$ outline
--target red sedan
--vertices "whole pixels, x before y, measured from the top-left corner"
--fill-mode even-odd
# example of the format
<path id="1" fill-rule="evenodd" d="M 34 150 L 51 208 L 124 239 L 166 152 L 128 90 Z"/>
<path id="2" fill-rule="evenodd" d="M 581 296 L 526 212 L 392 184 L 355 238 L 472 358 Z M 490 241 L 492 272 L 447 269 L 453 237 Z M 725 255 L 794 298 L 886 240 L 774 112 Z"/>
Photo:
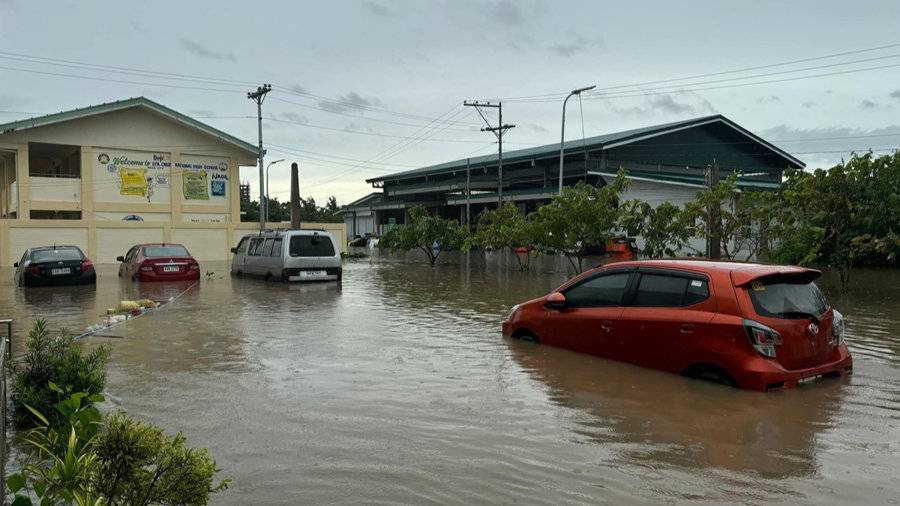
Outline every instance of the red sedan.
<path id="1" fill-rule="evenodd" d="M 852 373 L 852 359 L 844 340 L 844 317 L 830 306 L 814 282 L 821 272 L 800 267 L 689 260 L 625 261 L 594 269 L 573 278 L 548 295 L 516 306 L 503 324 L 503 335 L 546 344 L 747 389 L 767 391 L 788 388 L 822 376 L 836 377 Z"/>
<path id="2" fill-rule="evenodd" d="M 118 276 L 141 281 L 169 281 L 200 280 L 200 265 L 182 244 L 161 243 L 159 244 L 143 244 L 133 246 L 125 256 L 116 257 L 120 263 Z"/>

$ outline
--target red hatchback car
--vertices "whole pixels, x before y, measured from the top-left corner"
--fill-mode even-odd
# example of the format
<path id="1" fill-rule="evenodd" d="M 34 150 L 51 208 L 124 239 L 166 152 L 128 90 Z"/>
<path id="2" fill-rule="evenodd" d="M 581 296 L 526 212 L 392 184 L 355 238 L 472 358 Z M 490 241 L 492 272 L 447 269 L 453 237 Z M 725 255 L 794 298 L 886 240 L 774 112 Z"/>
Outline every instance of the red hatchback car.
<path id="1" fill-rule="evenodd" d="M 120 263 L 118 276 L 140 281 L 169 281 L 200 280 L 200 265 L 182 244 L 142 244 L 133 246 L 125 255 L 116 258 Z"/>
<path id="2" fill-rule="evenodd" d="M 844 318 L 830 306 L 814 282 L 821 272 L 799 267 L 689 260 L 624 261 L 593 269 L 571 279 L 549 295 L 515 306 L 503 326 L 504 336 L 533 341 L 742 388 L 765 391 L 789 388 L 821 376 L 839 376 L 852 373 L 852 359 L 844 340 Z"/>

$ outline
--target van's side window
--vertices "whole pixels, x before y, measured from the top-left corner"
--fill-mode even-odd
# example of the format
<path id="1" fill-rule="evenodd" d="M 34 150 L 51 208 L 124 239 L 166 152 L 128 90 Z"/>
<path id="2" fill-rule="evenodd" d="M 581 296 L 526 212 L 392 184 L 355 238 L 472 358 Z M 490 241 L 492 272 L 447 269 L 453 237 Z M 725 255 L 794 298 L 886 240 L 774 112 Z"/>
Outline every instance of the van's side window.
<path id="1" fill-rule="evenodd" d="M 645 273 L 641 275 L 633 305 L 639 307 L 676 307 L 694 304 L 708 298 L 709 294 L 707 281 L 685 277 L 667 275 L 663 274 L 649 274 Z"/>
<path id="2" fill-rule="evenodd" d="M 250 243 L 248 255 L 251 256 L 258 256 L 260 247 L 263 243 L 263 239 L 252 239 Z"/>
<path id="3" fill-rule="evenodd" d="M 282 257 L 282 250 L 283 238 L 276 238 L 273 242 L 271 250 L 269 253 L 269 256 L 276 257 Z"/>
<path id="4" fill-rule="evenodd" d="M 234 254 L 245 254 L 247 253 L 247 249 L 249 242 L 250 242 L 248 238 L 243 238 L 239 243 L 236 249 L 236 253 Z"/>
<path id="5" fill-rule="evenodd" d="M 264 256 L 271 256 L 272 247 L 274 240 L 270 238 L 265 240 L 265 243 L 259 251 L 259 255 Z"/>
<path id="6" fill-rule="evenodd" d="M 572 307 L 593 307 L 616 306 L 621 304 L 622 297 L 630 275 L 629 273 L 616 273 L 612 274 L 602 274 L 582 282 L 568 289 L 564 293 L 566 300 L 566 305 Z"/>

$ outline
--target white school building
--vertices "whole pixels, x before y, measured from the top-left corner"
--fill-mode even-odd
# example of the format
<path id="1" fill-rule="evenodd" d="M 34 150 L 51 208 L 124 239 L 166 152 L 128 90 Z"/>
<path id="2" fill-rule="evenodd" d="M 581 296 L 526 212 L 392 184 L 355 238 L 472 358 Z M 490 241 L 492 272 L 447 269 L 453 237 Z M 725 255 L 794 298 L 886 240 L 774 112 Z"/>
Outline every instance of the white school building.
<path id="1" fill-rule="evenodd" d="M 241 165 L 255 166 L 258 147 L 143 97 L 139 97 L 4 124 L 0 124 L 0 266 L 7 266 L 18 260 L 26 248 L 39 245 L 72 244 L 81 247 L 96 263 L 113 262 L 133 244 L 148 242 L 174 242 L 184 244 L 198 260 L 229 260 L 230 250 L 242 235 L 258 229 L 258 223 L 240 223 L 239 170 Z M 302 228 L 326 228 L 344 250 L 347 241 L 343 224 L 309 224 Z"/>

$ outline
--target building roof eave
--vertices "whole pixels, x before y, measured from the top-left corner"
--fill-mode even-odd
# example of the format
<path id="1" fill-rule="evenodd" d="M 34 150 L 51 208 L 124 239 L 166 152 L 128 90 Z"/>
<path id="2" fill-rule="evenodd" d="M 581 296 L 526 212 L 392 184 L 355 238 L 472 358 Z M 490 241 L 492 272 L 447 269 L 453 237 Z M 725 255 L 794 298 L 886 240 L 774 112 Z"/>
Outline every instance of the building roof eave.
<path id="1" fill-rule="evenodd" d="M 127 99 L 70 110 L 7 123 L 0 125 L 0 135 L 64 122 L 116 111 L 137 107 L 142 107 L 189 127 L 216 138 L 225 143 L 237 148 L 241 151 L 254 157 L 258 155 L 258 147 L 218 129 L 144 97 L 135 97 Z"/>

